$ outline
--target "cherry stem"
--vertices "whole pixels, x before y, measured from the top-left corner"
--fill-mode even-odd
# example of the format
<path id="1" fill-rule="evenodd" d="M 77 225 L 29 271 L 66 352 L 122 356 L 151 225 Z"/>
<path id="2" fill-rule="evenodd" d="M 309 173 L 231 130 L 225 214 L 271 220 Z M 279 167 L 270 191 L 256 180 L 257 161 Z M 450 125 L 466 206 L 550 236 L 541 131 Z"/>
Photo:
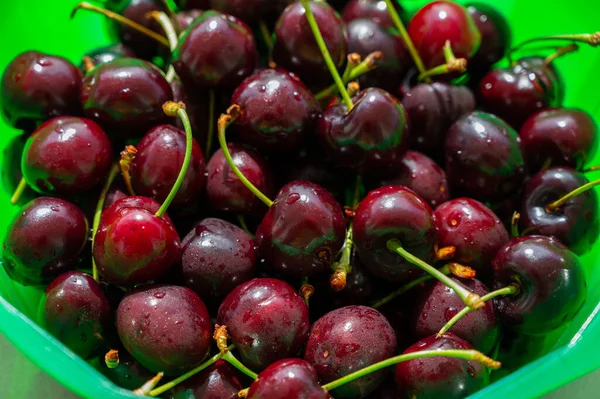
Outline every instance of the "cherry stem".
<path id="1" fill-rule="evenodd" d="M 581 173 L 585 173 L 597 171 L 600 171 L 600 165 L 596 165 L 592 166 L 582 170 Z"/>
<path id="2" fill-rule="evenodd" d="M 131 197 L 136 195 L 132 185 L 131 177 L 130 172 L 131 164 L 137 153 L 137 149 L 132 145 L 127 145 L 124 150 L 120 152 L 121 158 L 119 162 L 121 171 L 126 187 Z"/>
<path id="3" fill-rule="evenodd" d="M 595 47 L 600 43 L 600 32 L 597 32 L 589 34 L 581 34 L 559 35 L 554 35 L 538 37 L 529 39 L 517 45 L 509 50 L 509 54 L 514 52 L 520 49 L 526 45 L 535 42 L 549 40 L 565 40 L 569 41 L 585 43 Z"/>
<path id="4" fill-rule="evenodd" d="M 170 51 L 174 51 L 177 46 L 178 42 L 178 36 L 172 21 L 166 13 L 157 11 L 153 11 L 147 14 L 147 16 L 155 20 L 161 27 L 165 33 L 168 40 Z M 166 80 L 170 83 L 172 82 L 176 75 L 174 68 L 171 63 L 168 68 L 166 76 Z"/>
<path id="5" fill-rule="evenodd" d="M 131 28 L 153 39 L 163 45 L 169 48 L 169 43 L 167 39 L 153 31 L 129 19 L 111 11 L 95 6 L 86 2 L 82 2 L 76 6 L 73 10 L 71 14 L 71 18 L 74 17 L 78 10 L 83 9 L 99 13 L 107 17 Z"/>
<path id="6" fill-rule="evenodd" d="M 185 109 L 185 104 L 181 102 L 177 103 L 168 100 L 163 106 L 163 112 L 170 117 L 177 115 L 183 124 L 186 136 L 186 149 L 184 159 L 178 176 L 170 192 L 155 215 L 161 217 L 162 217 L 175 197 L 185 177 L 191 161 L 192 153 L 193 136 L 189 118 Z"/>
<path id="7" fill-rule="evenodd" d="M 241 363 L 231 352 L 232 351 L 229 351 L 222 355 L 222 359 L 228 362 L 233 366 L 243 373 L 249 377 L 254 380 L 258 377 L 258 374 L 254 372 Z"/>
<path id="8" fill-rule="evenodd" d="M 105 183 L 99 196 L 97 204 L 95 209 L 92 227 L 92 250 L 94 245 L 95 236 L 97 232 L 104 206 L 107 194 L 113 182 L 120 170 L 119 166 L 116 162 L 111 168 Z M 97 266 L 95 261 L 92 256 L 92 271 L 93 279 L 97 282 L 99 282 L 99 276 Z"/>
<path id="9" fill-rule="evenodd" d="M 314 286 L 309 283 L 308 277 L 304 276 L 302 280 L 302 284 L 299 291 L 300 294 L 307 306 L 308 308 L 309 306 L 309 301 L 310 297 L 314 294 Z"/>
<path id="10" fill-rule="evenodd" d="M 511 236 L 514 237 L 518 237 L 519 235 L 519 228 L 518 226 L 520 218 L 520 213 L 516 211 L 515 211 L 512 216 L 511 221 Z"/>
<path id="11" fill-rule="evenodd" d="M 596 186 L 600 184 L 600 180 L 594 180 L 596 181 L 589 182 L 570 192 L 565 195 L 559 199 L 547 205 L 545 210 L 549 213 L 552 213 L 556 211 L 570 199 Z"/>
<path id="12" fill-rule="evenodd" d="M 500 369 L 501 363 L 490 358 L 478 351 L 474 350 L 464 350 L 454 349 L 452 350 L 430 350 L 420 351 L 398 355 L 371 365 L 328 383 L 321 387 L 327 391 L 330 391 L 366 375 L 384 368 L 403 362 L 416 359 L 442 356 L 467 360 L 472 361 L 476 361 L 491 369 Z"/>
<path id="13" fill-rule="evenodd" d="M 84 69 L 86 73 L 89 72 L 95 68 L 95 64 L 93 59 L 87 55 L 82 57 L 82 61 Z"/>
<path id="14" fill-rule="evenodd" d="M 300 0 L 305 10 L 306 18 L 325 62 L 341 96 L 347 108 L 347 112 L 351 111 L 354 105 L 347 91 L 344 83 L 341 78 L 324 40 L 309 4 L 310 0 Z"/>
<path id="15" fill-rule="evenodd" d="M 418 79 L 421 80 L 434 76 L 447 74 L 450 73 L 462 73 L 466 72 L 467 67 L 467 63 L 466 59 L 462 58 L 456 58 L 452 51 L 449 39 L 444 46 L 444 53 L 446 64 L 440 65 L 419 74 Z"/>
<path id="16" fill-rule="evenodd" d="M 176 32 L 180 34 L 183 30 L 181 24 L 180 24 L 176 14 L 170 6 L 168 0 L 162 0 L 163 7 L 172 22 Z"/>
<path id="17" fill-rule="evenodd" d="M 370 307 L 377 309 L 390 302 L 399 296 L 413 288 L 434 278 L 428 274 L 407 283 L 395 291 L 380 300 Z M 445 275 L 450 275 L 450 270 L 447 264 L 439 269 L 436 270 Z"/>
<path id="18" fill-rule="evenodd" d="M 272 44 L 272 39 L 271 34 L 264 20 L 259 21 L 259 29 L 269 52 L 271 51 L 273 43 Z"/>
<path id="19" fill-rule="evenodd" d="M 221 149 L 226 159 L 229 166 L 242 183 L 258 198 L 269 207 L 273 206 L 273 201 L 266 196 L 247 179 L 235 164 L 229 151 L 226 140 L 226 128 L 239 117 L 241 111 L 238 105 L 234 104 L 228 109 L 226 114 L 221 114 L 218 120 L 217 127 L 218 125 L 218 137 Z"/>
<path id="20" fill-rule="evenodd" d="M 387 7 L 388 12 L 393 21 L 409 52 L 420 74 L 425 73 L 425 67 L 414 45 L 391 0 L 385 0 Z M 429 81 L 427 78 L 426 80 L 428 83 Z"/>
<path id="21" fill-rule="evenodd" d="M 110 349 L 105 355 L 105 363 L 108 368 L 111 369 L 118 367 L 120 361 L 119 356 L 119 352 L 118 350 Z"/>
<path id="22" fill-rule="evenodd" d="M 28 186 L 26 180 L 23 178 L 21 178 L 11 198 L 10 202 L 14 205 L 18 203 L 25 190 Z"/>
<path id="23" fill-rule="evenodd" d="M 247 225 L 245 218 L 245 216 L 241 214 L 238 214 L 237 216 L 240 227 L 249 235 L 253 238 L 254 238 L 254 236 L 250 231 Z"/>
<path id="24" fill-rule="evenodd" d="M 475 270 L 467 266 L 454 262 L 451 262 L 447 264 L 451 274 L 457 277 L 466 279 L 470 279 L 475 278 L 476 274 Z"/>
<path id="25" fill-rule="evenodd" d="M 467 306 L 475 308 L 481 308 L 484 304 L 481 300 L 480 296 L 470 291 L 459 283 L 451 279 L 447 276 L 428 264 L 417 257 L 411 254 L 403 248 L 399 240 L 395 239 L 387 241 L 387 248 L 401 256 L 409 262 L 419 267 L 447 286 L 455 291 L 455 292 Z"/>
<path id="26" fill-rule="evenodd" d="M 481 301 L 485 302 L 498 296 L 509 295 L 514 295 L 518 294 L 520 290 L 518 286 L 514 285 L 509 285 L 509 286 L 493 291 L 481 297 Z M 467 306 L 460 311 L 443 326 L 439 331 L 436 336 L 439 338 L 444 334 L 457 322 L 464 316 L 473 310 L 475 310 Z"/>
<path id="27" fill-rule="evenodd" d="M 207 140 L 206 144 L 205 153 L 206 162 L 208 162 L 210 156 L 214 138 L 214 130 L 215 98 L 215 93 L 214 89 L 209 89 L 209 102 L 208 121 L 208 125 Z"/>
<path id="28" fill-rule="evenodd" d="M 576 43 L 572 43 L 572 44 L 563 47 L 559 47 L 556 51 L 545 58 L 544 63 L 547 65 L 551 64 L 554 60 L 566 54 L 577 51 L 579 47 Z"/>
<path id="29" fill-rule="evenodd" d="M 133 394 L 137 396 L 144 396 L 149 395 L 149 394 L 156 386 L 160 381 L 163 378 L 164 374 L 163 372 L 159 372 L 153 378 L 146 382 L 139 388 L 133 391 Z"/>

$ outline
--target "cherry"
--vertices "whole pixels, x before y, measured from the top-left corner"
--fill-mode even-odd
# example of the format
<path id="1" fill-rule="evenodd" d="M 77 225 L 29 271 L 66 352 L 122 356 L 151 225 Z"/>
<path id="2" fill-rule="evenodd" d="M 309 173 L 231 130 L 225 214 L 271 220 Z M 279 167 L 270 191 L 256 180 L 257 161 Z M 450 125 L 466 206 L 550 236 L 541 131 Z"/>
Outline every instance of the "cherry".
<path id="1" fill-rule="evenodd" d="M 215 218 L 209 218 L 203 220 L 194 227 L 182 241 L 181 269 L 184 280 L 184 284 L 206 300 L 221 300 L 237 286 L 253 277 L 256 264 L 256 257 L 253 239 L 244 231 L 231 223 Z"/>
<path id="2" fill-rule="evenodd" d="M 319 386 L 317 374 L 313 366 L 303 359 L 289 358 L 280 360 L 268 366 L 251 385 L 246 397 L 249 399 L 286 399 L 291 398 L 314 399 L 327 399 L 332 397 L 324 389 Z"/>
<path id="3" fill-rule="evenodd" d="M 401 397 L 422 398 L 463 398 L 479 390 L 487 385 L 489 378 L 487 370 L 478 362 L 444 357 L 414 359 L 397 364 L 395 373 L 396 383 Z M 451 333 L 448 333 L 439 338 L 432 336 L 419 341 L 404 351 L 404 354 L 426 350 L 435 350 L 472 349 L 472 345 Z"/>
<path id="4" fill-rule="evenodd" d="M 408 187 L 429 204 L 433 208 L 447 201 L 450 196 L 446 175 L 442 168 L 437 165 L 434 161 L 425 155 L 415 151 L 407 151 L 399 160 L 393 171 L 394 174 L 389 178 L 384 179 L 379 182 L 379 186 L 395 185 Z"/>
<path id="5" fill-rule="evenodd" d="M 162 112 L 162 105 L 173 97 L 173 93 L 163 73 L 156 67 L 148 62 L 137 59 L 124 57 L 99 65 L 84 77 L 81 98 L 85 115 L 90 118 L 94 119 L 111 134 L 125 138 L 140 136 L 158 124 L 167 123 L 170 119 Z"/>
<path id="6" fill-rule="evenodd" d="M 117 43 L 119 44 L 115 44 L 94 49 L 86 53 L 85 56 L 89 57 L 94 65 L 97 66 L 104 63 L 112 61 L 118 58 L 128 57 L 131 58 L 135 58 L 136 56 L 135 52 L 121 43 Z M 83 72 L 87 72 L 84 64 L 79 65 Z"/>
<path id="7" fill-rule="evenodd" d="M 138 288 L 127 293 L 117 309 L 116 316 L 116 323 L 119 336 L 127 351 L 146 368 L 153 372 L 163 372 L 167 375 L 178 375 L 200 364 L 209 352 L 212 332 L 211 320 L 205 305 L 199 297 L 188 288 L 169 285 L 152 285 Z"/>
<path id="8" fill-rule="evenodd" d="M 366 18 L 372 20 L 384 29 L 394 28 L 395 26 L 388 11 L 386 2 L 382 0 L 349 0 L 345 6 L 342 13 L 342 17 L 345 22 L 349 23 L 355 20 Z M 394 7 L 399 14 L 403 17 L 403 20 L 407 20 L 402 8 L 397 2 L 393 2 Z"/>
<path id="9" fill-rule="evenodd" d="M 174 2 L 180 10 L 202 10 L 209 9 L 210 7 L 210 0 L 174 0 Z"/>
<path id="10" fill-rule="evenodd" d="M 587 292 L 585 273 L 578 257 L 555 238 L 542 236 L 515 237 L 501 249 L 493 260 L 494 280 L 493 288 L 497 289 L 513 284 L 519 288 L 518 294 L 496 298 L 496 302 L 498 313 L 504 325 L 508 326 L 523 334 L 536 335 L 546 334 L 571 320 L 584 302 Z"/>
<path id="11" fill-rule="evenodd" d="M 595 241 L 600 224 L 597 209 L 598 200 L 596 193 L 592 190 L 583 192 L 571 198 L 557 209 L 548 209 L 549 204 L 570 192 L 588 183 L 588 179 L 582 174 L 572 169 L 564 167 L 554 167 L 542 171 L 533 176 L 524 189 L 520 210 L 520 227 L 522 232 L 528 234 L 540 234 L 554 237 L 577 253 L 582 253 L 587 250 L 588 244 Z"/>
<path id="12" fill-rule="evenodd" d="M 343 244 L 345 232 L 345 223 L 342 208 L 332 195 L 319 185 L 304 181 L 293 181 L 284 186 L 278 193 L 272 205 L 258 227 L 256 234 L 256 241 L 259 253 L 275 270 L 290 276 L 301 277 L 309 276 L 325 272 L 334 261 Z"/>
<path id="13" fill-rule="evenodd" d="M 475 24 L 481 35 L 481 42 L 479 47 L 468 66 L 470 70 L 476 74 L 480 74 L 488 70 L 490 66 L 499 61 L 504 57 L 507 47 L 510 42 L 510 30 L 504 17 L 495 9 L 488 5 L 477 3 L 467 6 L 467 11 L 471 16 Z"/>
<path id="14" fill-rule="evenodd" d="M 430 69 L 445 63 L 443 48 L 445 43 L 449 40 L 453 52 L 457 58 L 464 58 L 468 62 L 478 49 L 481 41 L 481 35 L 472 17 L 463 6 L 449 1 L 434 1 L 421 8 L 411 19 L 407 29 L 409 35 L 423 62 L 426 69 Z"/>
<path id="15" fill-rule="evenodd" d="M 206 195 L 213 208 L 219 211 L 235 212 L 241 214 L 252 214 L 262 212 L 266 209 L 263 203 L 250 191 L 246 187 L 233 172 L 229 166 L 220 148 L 211 158 L 207 166 L 207 180 Z M 272 197 L 276 191 L 268 163 L 256 152 L 239 144 L 229 143 L 228 148 L 234 163 L 248 180 L 267 196 Z"/>
<path id="16" fill-rule="evenodd" d="M 372 273 L 381 278 L 391 281 L 404 281 L 409 280 L 420 273 L 420 269 L 400 256 L 390 251 L 385 250 L 388 241 L 392 239 L 399 239 L 405 249 L 412 254 L 426 261 L 432 259 L 433 253 L 433 247 L 437 239 L 433 212 L 428 204 L 408 188 L 401 186 L 385 186 L 368 193 L 358 206 L 355 212 L 353 228 L 353 241 L 361 260 Z"/>
<path id="17" fill-rule="evenodd" d="M 546 165 L 565 166 L 581 169 L 590 156 L 592 148 L 595 143 L 596 127 L 592 118 L 583 110 L 559 108 L 543 110 L 531 116 L 522 127 L 519 133 L 521 140 L 525 157 L 530 170 L 539 170 Z"/>
<path id="18" fill-rule="evenodd" d="M 210 116 L 209 113 L 209 94 L 204 91 L 200 91 L 193 87 L 185 87 L 180 79 L 175 79 L 171 82 L 171 86 L 173 93 L 173 101 L 178 102 L 182 102 L 186 105 L 186 109 L 189 117 L 194 138 L 199 143 L 206 143 Z M 179 119 L 176 124 L 182 130 L 183 126 Z"/>
<path id="19" fill-rule="evenodd" d="M 437 207 L 434 212 L 436 229 L 438 234 L 438 247 L 454 246 L 456 251 L 452 259 L 455 261 L 473 268 L 484 277 L 489 277 L 491 272 L 490 263 L 500 247 L 509 241 L 508 232 L 496 214 L 480 202 L 469 198 L 457 198 L 444 203 Z"/>
<path id="20" fill-rule="evenodd" d="M 275 38 L 272 51 L 272 57 L 275 64 L 287 70 L 298 74 L 302 80 L 310 86 L 320 86 L 329 82 L 330 78 L 328 69 L 306 17 L 303 5 L 298 1 L 288 6 L 280 16 L 275 25 Z M 346 60 L 347 50 L 346 35 L 343 22 L 335 10 L 325 2 L 311 1 L 309 4 L 322 35 L 326 46 L 330 53 L 335 66 L 339 69 L 343 66 Z"/>
<path id="21" fill-rule="evenodd" d="M 232 15 L 250 24 L 258 23 L 260 21 L 273 16 L 279 16 L 288 5 L 294 1 L 292 0 L 209 0 L 211 8 L 218 11 Z"/>
<path id="22" fill-rule="evenodd" d="M 281 151 L 297 149 L 299 145 L 312 135 L 321 110 L 319 104 L 310 91 L 297 76 L 281 69 L 265 69 L 255 73 L 242 82 L 235 91 L 231 101 L 241 107 L 241 114 L 235 123 L 241 140 L 263 149 Z"/>
<path id="23" fill-rule="evenodd" d="M 477 111 L 463 116 L 452 125 L 446 138 L 445 147 L 446 171 L 451 188 L 454 192 L 464 194 L 478 198 L 501 198 L 517 191 L 522 185 L 525 175 L 525 167 L 519 139 L 516 132 L 502 120 L 491 114 Z"/>
<path id="24" fill-rule="evenodd" d="M 103 181 L 110 168 L 112 160 L 112 147 L 109 139 L 100 126 L 90 119 L 77 117 L 56 117 L 45 122 L 37 128 L 27 140 L 22 156 L 22 168 L 23 176 L 29 186 L 39 193 L 65 195 L 82 194 L 93 188 Z"/>
<path id="25" fill-rule="evenodd" d="M 106 334 L 110 334 L 113 327 L 113 319 L 112 310 L 108 300 L 99 285 L 90 275 L 77 271 L 71 271 L 59 275 L 46 289 L 40 303 L 40 324 L 49 332 L 79 356 L 85 359 L 91 356 L 106 345 L 105 340 Z"/>
<path id="26" fill-rule="evenodd" d="M 125 350 L 119 350 L 119 363 L 116 368 L 107 368 L 105 362 L 105 356 L 103 355 L 97 360 L 100 364 L 94 367 L 116 384 L 126 389 L 133 390 L 137 389 L 154 376 L 155 375 L 146 369 Z"/>
<path id="27" fill-rule="evenodd" d="M 220 306 L 217 317 L 219 324 L 228 326 L 228 331 L 245 365 L 251 368 L 262 370 L 274 362 L 287 357 L 297 355 L 305 344 L 309 331 L 309 317 L 308 308 L 301 297 L 297 294 L 295 289 L 283 281 L 271 278 L 256 278 L 238 286 L 228 294 Z"/>
<path id="28" fill-rule="evenodd" d="M 196 19 L 201 16 L 203 12 L 199 9 L 189 9 L 191 10 L 179 11 L 176 15 L 177 22 L 181 28 L 182 32 L 186 30 L 192 23 Z"/>
<path id="29" fill-rule="evenodd" d="M 223 360 L 218 360 L 206 369 L 180 384 L 173 389 L 171 394 L 165 397 L 169 399 L 199 398 L 206 399 L 237 399 L 239 391 L 243 389 L 242 381 L 236 369 L 227 362 Z"/>
<path id="30" fill-rule="evenodd" d="M 6 67 L 3 74 L 0 89 L 0 101 L 7 124 L 18 129 L 32 130 L 36 123 L 52 117 L 63 115 L 77 115 L 81 113 L 81 107 L 79 101 L 82 73 L 77 67 L 64 58 L 33 51 L 27 51 L 15 57 Z"/>
<path id="31" fill-rule="evenodd" d="M 317 127 L 320 142 L 322 146 L 333 159 L 335 163 L 347 168 L 357 169 L 364 172 L 381 172 L 383 168 L 390 168 L 404 152 L 408 147 L 410 130 L 406 112 L 400 101 L 387 92 L 377 88 L 369 88 L 362 91 L 353 99 L 354 106 L 349 112 L 346 105 L 342 103 L 335 104 L 325 109 Z"/>
<path id="32" fill-rule="evenodd" d="M 131 177 L 135 192 L 161 202 L 166 199 L 178 176 L 183 163 L 186 149 L 186 139 L 184 131 L 172 125 L 160 125 L 151 129 L 136 146 L 137 152 L 131 165 Z M 192 140 L 192 159 L 182 184 L 173 200 L 173 206 L 185 206 L 197 201 L 204 186 L 205 178 L 205 166 L 202 151 L 196 140 Z"/>
<path id="33" fill-rule="evenodd" d="M 183 83 L 208 88 L 222 87 L 233 88 L 254 71 L 257 61 L 257 52 L 253 34 L 250 28 L 242 21 L 232 16 L 214 11 L 206 11 L 193 21 L 180 38 L 177 46 L 173 54 L 173 65 Z"/>
<path id="34" fill-rule="evenodd" d="M 8 226 L 6 238 L 3 245 L 3 256 L 5 269 L 13 279 L 24 285 L 43 285 L 48 283 L 57 276 L 62 273 L 78 266 L 80 255 L 85 246 L 88 236 L 88 224 L 84 214 L 76 205 L 61 199 L 50 197 L 41 197 L 35 199 L 23 206 L 19 212 Z"/>
<path id="35" fill-rule="evenodd" d="M 306 346 L 304 359 L 313 365 L 322 383 L 330 382 L 346 375 L 395 355 L 397 348 L 395 332 L 385 317 L 377 310 L 364 306 L 347 306 L 333 311 L 323 316 L 312 325 L 310 335 Z M 375 389 L 383 380 L 387 374 L 385 369 L 366 375 L 332 391 L 332 395 L 338 398 L 366 396 Z"/>

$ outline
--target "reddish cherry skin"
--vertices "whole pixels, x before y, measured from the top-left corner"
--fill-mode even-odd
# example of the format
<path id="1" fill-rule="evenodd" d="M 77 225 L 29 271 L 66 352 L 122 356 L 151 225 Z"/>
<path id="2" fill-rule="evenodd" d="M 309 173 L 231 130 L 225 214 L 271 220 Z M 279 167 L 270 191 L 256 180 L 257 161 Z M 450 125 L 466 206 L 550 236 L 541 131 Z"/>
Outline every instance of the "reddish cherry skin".
<path id="1" fill-rule="evenodd" d="M 481 35 L 472 17 L 463 6 L 449 1 L 434 1 L 421 8 L 412 18 L 407 28 L 408 33 L 421 57 L 426 69 L 432 68 L 446 63 L 444 57 L 443 50 L 446 40 L 450 41 L 453 52 L 457 58 L 465 58 L 468 62 L 478 49 L 481 41 Z"/>
<path id="2" fill-rule="evenodd" d="M 115 59 L 125 57 L 135 58 L 136 56 L 135 52 L 121 43 L 111 45 L 97 48 L 85 54 L 87 56 L 91 58 L 94 65 L 97 66 L 104 63 L 112 61 Z M 87 72 L 84 67 L 83 62 L 80 66 L 80 69 L 85 73 Z"/>
<path id="3" fill-rule="evenodd" d="M 192 23 L 195 19 L 201 16 L 203 12 L 199 9 L 191 9 L 187 10 L 181 11 L 176 14 L 176 18 L 180 26 L 181 26 L 182 32 L 186 30 Z"/>
<path id="4" fill-rule="evenodd" d="M 40 193 L 56 193 L 62 195 L 70 195 L 84 193 L 93 188 L 103 181 L 110 168 L 112 160 L 112 147 L 109 139 L 100 126 L 90 119 L 75 117 L 58 117 L 47 121 L 38 127 L 28 139 L 22 157 L 22 166 L 23 176 L 31 188 Z"/>
<path id="5" fill-rule="evenodd" d="M 160 0 L 134 0 L 122 1 L 119 0 L 115 1 L 108 1 L 106 4 L 109 9 L 147 28 L 152 30 L 161 35 L 164 33 L 158 24 L 151 18 L 149 18 L 147 14 L 154 11 L 164 11 L 163 5 Z M 141 33 L 127 26 L 119 24 L 116 27 L 121 42 L 134 50 L 139 57 L 149 60 L 158 53 L 159 49 L 167 49 L 167 47 L 161 47 L 156 41 Z"/>
<path id="6" fill-rule="evenodd" d="M 481 42 L 479 48 L 468 65 L 468 68 L 476 73 L 480 73 L 487 70 L 490 66 L 502 59 L 510 42 L 510 30 L 503 16 L 498 13 L 493 7 L 481 4 L 467 5 L 467 11 L 471 16 L 481 35 Z"/>
<path id="7" fill-rule="evenodd" d="M 210 8 L 225 13 L 230 14 L 250 24 L 254 24 L 273 16 L 279 16 L 286 6 L 293 2 L 293 0 L 209 0 Z"/>
<path id="8" fill-rule="evenodd" d="M 244 388 L 242 379 L 240 378 L 239 373 L 232 365 L 223 360 L 219 360 L 206 369 L 181 383 L 171 390 L 171 394 L 166 398 L 171 399 L 193 398 L 208 399 L 238 399 L 238 392 Z"/>
<path id="9" fill-rule="evenodd" d="M 327 399 L 331 398 L 327 391 L 320 387 L 316 371 L 312 365 L 303 359 L 291 358 L 280 360 L 270 365 L 264 370 L 259 375 L 251 385 L 247 395 L 247 399 L 287 399 L 291 398 L 302 399 Z"/>
<path id="10" fill-rule="evenodd" d="M 8 124 L 19 129 L 28 129 L 34 126 L 36 122 L 57 116 L 66 115 L 77 115 L 81 113 L 81 106 L 79 101 L 82 73 L 77 67 L 64 58 L 33 51 L 27 51 L 20 54 L 9 63 L 3 73 L 0 89 L 0 101 Z"/>
<path id="11" fill-rule="evenodd" d="M 161 371 L 168 375 L 180 375 L 201 363 L 209 352 L 212 341 L 212 325 L 208 311 L 200 298 L 188 288 L 169 285 L 153 285 L 138 288 L 126 294 L 117 310 L 116 323 L 119 336 L 127 351 L 149 370 L 156 373 Z"/>
<path id="12" fill-rule="evenodd" d="M 321 383 L 330 382 L 375 363 L 396 355 L 397 345 L 395 332 L 385 317 L 375 309 L 364 306 L 347 306 L 328 313 L 314 323 L 306 346 L 304 358 L 315 367 Z M 387 374 L 387 370 L 381 370 L 362 377 L 332 391 L 334 397 L 344 398 L 348 397 L 353 398 L 366 396 L 380 384 Z"/>
<path id="13" fill-rule="evenodd" d="M 239 353 L 244 364 L 253 369 L 262 370 L 274 362 L 281 359 L 298 354 L 307 340 L 310 326 L 308 308 L 295 289 L 283 281 L 271 278 L 256 278 L 238 286 L 228 294 L 222 303 L 218 311 L 217 320 L 220 325 L 227 325 L 229 334 Z"/>
<path id="14" fill-rule="evenodd" d="M 362 19 L 366 18 L 372 20 L 384 29 L 395 28 L 395 24 L 391 18 L 385 1 L 381 0 L 349 0 L 342 11 L 342 17 L 345 22 L 348 23 L 358 19 Z M 401 6 L 397 2 L 393 2 L 395 8 L 404 22 L 406 22 L 406 16 L 403 11 Z"/>
<path id="15" fill-rule="evenodd" d="M 209 114 L 209 95 L 207 90 L 199 90 L 196 88 L 188 85 L 187 87 L 182 83 L 180 79 L 176 78 L 171 83 L 171 87 L 173 92 L 174 102 L 182 102 L 186 105 L 186 109 L 189 118 L 193 136 L 198 143 L 206 143 L 207 141 Z M 176 126 L 183 130 L 184 128 L 183 124 L 178 117 L 176 121 Z M 219 100 L 218 93 L 214 93 L 218 96 L 214 100 Z M 218 102 L 214 107 L 219 107 Z"/>

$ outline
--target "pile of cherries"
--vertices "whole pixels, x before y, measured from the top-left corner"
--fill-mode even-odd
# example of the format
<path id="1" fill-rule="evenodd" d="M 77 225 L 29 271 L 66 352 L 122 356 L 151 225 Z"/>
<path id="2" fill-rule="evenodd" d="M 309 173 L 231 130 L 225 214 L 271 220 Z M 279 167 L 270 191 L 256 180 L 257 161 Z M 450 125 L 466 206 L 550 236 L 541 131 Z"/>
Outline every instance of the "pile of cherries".
<path id="1" fill-rule="evenodd" d="M 171 398 L 463 398 L 487 385 L 499 351 L 506 337 L 544 335 L 569 323 L 586 299 L 586 275 L 579 258 L 599 234 L 598 200 L 585 167 L 595 148 L 596 125 L 588 113 L 560 106 L 566 88 L 553 60 L 576 51 L 578 45 L 598 45 L 600 33 L 536 37 L 510 48 L 510 33 L 500 13 L 484 5 L 462 6 L 450 1 L 430 2 L 410 17 L 397 3 L 386 0 L 317 1 L 270 0 L 179 0 L 173 9 L 161 0 L 106 1 L 102 8 L 83 2 L 72 13 L 99 12 L 112 19 L 121 42 L 88 52 L 78 67 L 62 57 L 29 50 L 16 56 L 3 73 L 0 89 L 2 111 L 7 123 L 23 132 L 5 150 L 5 179 L 15 190 L 13 204 L 34 192 L 40 195 L 23 205 L 9 226 L 3 246 L 3 266 L 13 281 L 45 288 L 38 322 L 76 354 L 91 361 L 112 381 L 141 395 Z M 541 40 L 550 42 L 548 53 L 516 57 Z"/>

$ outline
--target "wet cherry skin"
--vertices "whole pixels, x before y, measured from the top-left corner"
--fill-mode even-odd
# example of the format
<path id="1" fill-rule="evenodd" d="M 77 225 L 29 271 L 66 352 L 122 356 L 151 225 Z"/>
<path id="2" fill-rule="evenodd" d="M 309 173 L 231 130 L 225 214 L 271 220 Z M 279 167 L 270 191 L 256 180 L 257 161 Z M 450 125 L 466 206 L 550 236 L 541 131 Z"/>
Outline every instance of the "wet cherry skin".
<path id="1" fill-rule="evenodd" d="M 190 26 L 194 20 L 200 16 L 204 12 L 198 9 L 192 9 L 188 10 L 181 11 L 176 14 L 176 18 L 183 32 Z"/>
<path id="2" fill-rule="evenodd" d="M 348 23 L 358 19 L 362 19 L 366 18 L 372 20 L 384 29 L 394 28 L 395 26 L 389 14 L 386 1 L 381 0 L 349 0 L 342 11 L 342 17 L 345 22 Z M 407 19 L 401 7 L 397 2 L 393 2 L 394 5 L 402 20 L 406 23 Z"/>
<path id="3" fill-rule="evenodd" d="M 240 373 L 230 364 L 223 360 L 219 360 L 204 370 L 178 385 L 170 391 L 172 394 L 165 396 L 169 399 L 190 399 L 194 398 L 209 399 L 238 399 L 238 392 L 244 388 L 243 380 L 240 377 Z"/>
<path id="4" fill-rule="evenodd" d="M 477 75 L 486 70 L 492 65 L 502 59 L 510 42 L 510 30 L 504 17 L 495 9 L 491 6 L 483 4 L 477 3 L 471 5 L 467 5 L 467 11 L 473 19 L 481 35 L 481 42 L 479 48 L 468 65 L 469 70 Z"/>
<path id="5" fill-rule="evenodd" d="M 135 52 L 121 43 L 111 45 L 97 48 L 90 51 L 85 54 L 87 56 L 91 58 L 95 66 L 108 62 L 112 61 L 115 59 L 125 57 L 135 58 L 136 56 Z M 86 72 L 82 64 L 80 67 L 84 73 Z"/>

